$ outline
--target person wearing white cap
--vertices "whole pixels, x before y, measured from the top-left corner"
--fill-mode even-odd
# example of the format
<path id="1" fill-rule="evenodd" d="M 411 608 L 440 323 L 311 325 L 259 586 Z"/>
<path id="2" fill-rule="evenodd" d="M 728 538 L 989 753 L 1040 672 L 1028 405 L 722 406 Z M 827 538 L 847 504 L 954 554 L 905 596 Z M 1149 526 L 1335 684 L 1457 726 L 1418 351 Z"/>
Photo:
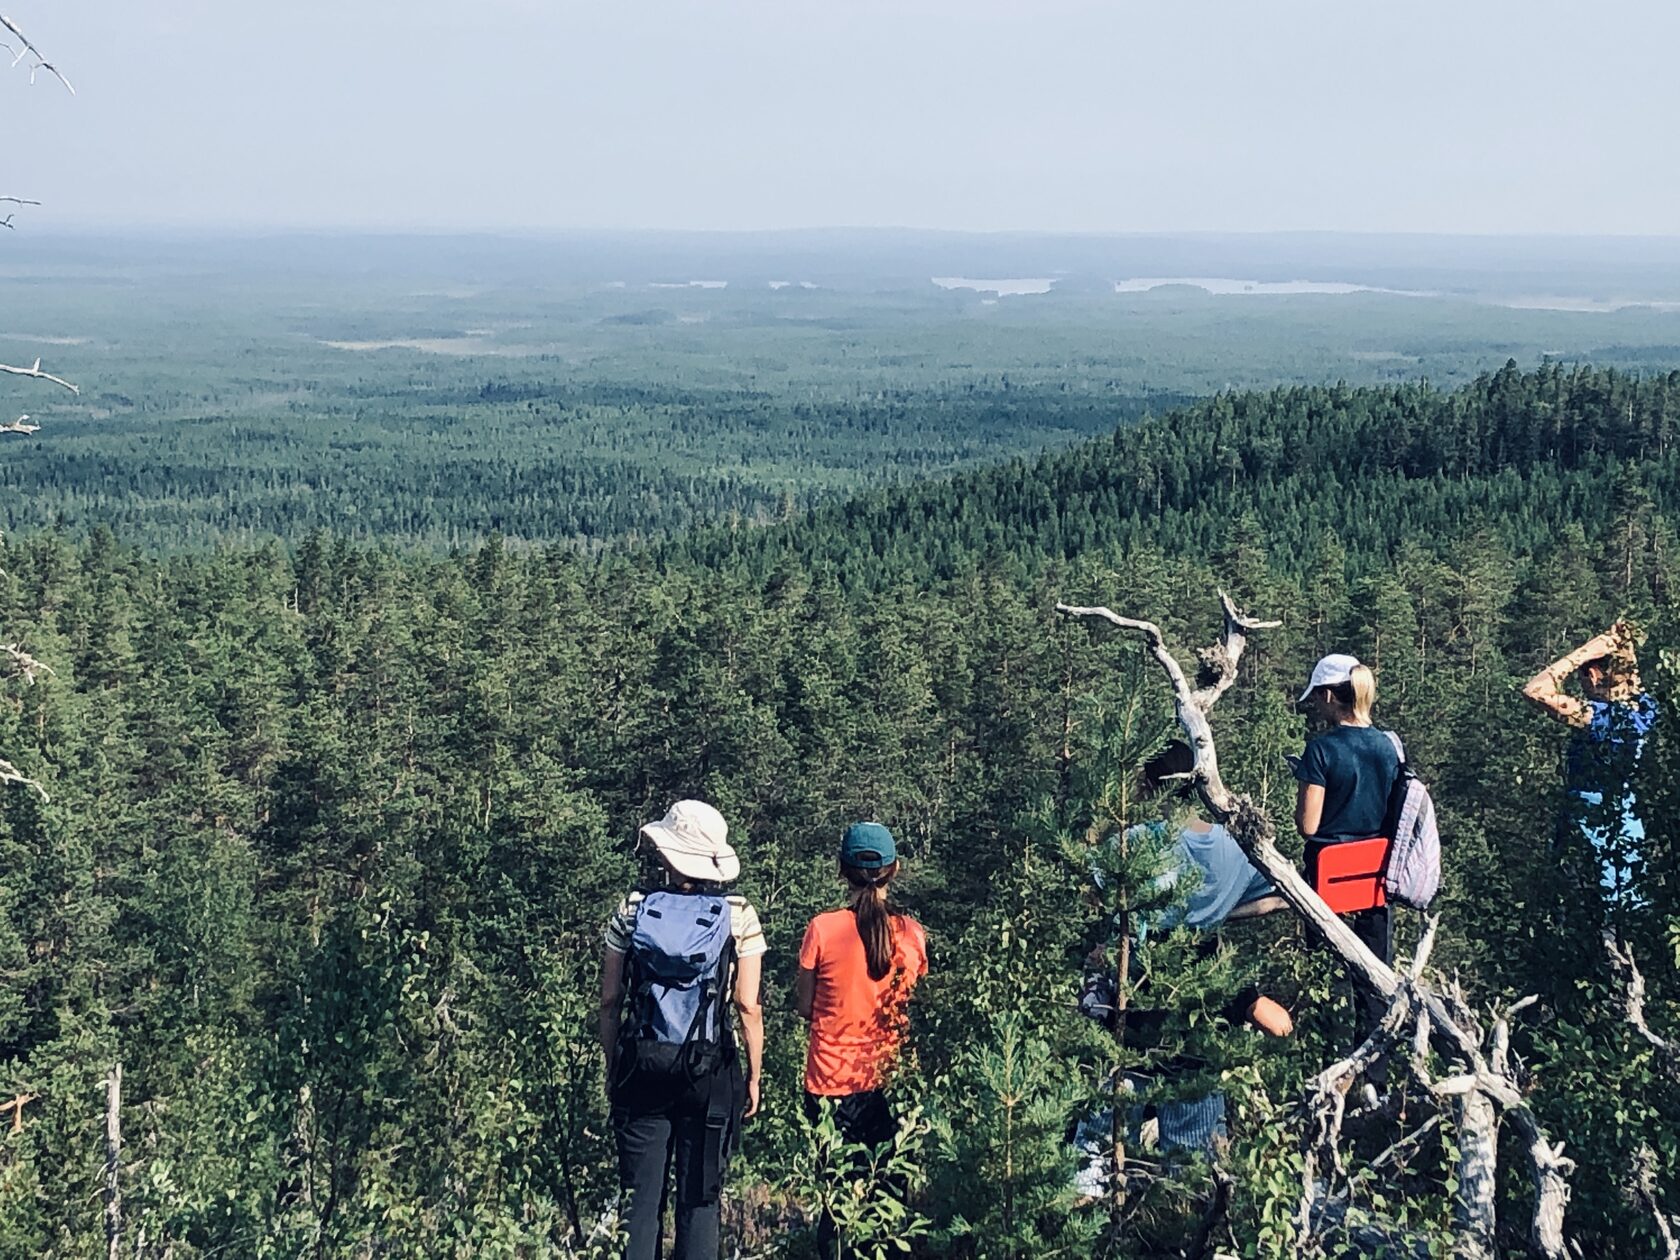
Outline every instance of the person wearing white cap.
<path id="1" fill-rule="evenodd" d="M 654 846 L 662 872 L 662 886 L 632 892 L 621 903 L 605 930 L 599 1026 L 623 1187 L 628 1194 L 626 1260 L 652 1260 L 657 1254 L 667 1175 L 675 1170 L 676 1260 L 717 1260 L 722 1172 L 742 1120 L 758 1112 L 763 1039 L 760 987 L 766 942 L 756 909 L 724 887 L 740 875 L 740 863 L 721 813 L 705 802 L 681 799 L 660 820 L 642 825 L 639 833 Z M 732 997 L 746 1059 L 744 1076 L 723 995 Z"/>
<path id="2" fill-rule="evenodd" d="M 1315 868 L 1318 853 L 1328 845 L 1383 836 L 1390 794 L 1399 771 L 1400 759 L 1394 740 L 1371 724 L 1376 691 L 1373 671 L 1349 654 L 1331 654 L 1319 659 L 1296 706 L 1327 730 L 1309 741 L 1300 757 L 1290 759 L 1298 784 L 1296 819 L 1299 832 L 1307 841 L 1308 870 Z M 1385 905 L 1353 914 L 1354 932 L 1385 962 L 1393 961 L 1390 909 Z"/>

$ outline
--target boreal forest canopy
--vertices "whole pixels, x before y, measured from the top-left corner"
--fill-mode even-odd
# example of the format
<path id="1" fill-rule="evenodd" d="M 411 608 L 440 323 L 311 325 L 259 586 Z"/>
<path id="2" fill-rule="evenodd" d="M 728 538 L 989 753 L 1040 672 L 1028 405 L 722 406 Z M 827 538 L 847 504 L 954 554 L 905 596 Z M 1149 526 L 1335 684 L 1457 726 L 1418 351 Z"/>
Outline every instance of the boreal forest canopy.
<path id="1" fill-rule="evenodd" d="M 1438 809 L 1445 870 L 1427 973 L 1456 1016 L 1487 1033 L 1516 1103 L 1568 1162 L 1565 1234 L 1574 1255 L 1658 1257 L 1680 1196 L 1680 1085 L 1671 1044 L 1680 989 L 1680 623 L 1677 619 L 1680 374 L 1510 364 L 1450 390 L 1419 383 L 1225 391 L 1060 450 L 826 501 L 765 526 L 718 524 L 600 548 L 490 538 L 428 552 L 311 529 L 269 540 L 158 548 L 100 525 L 27 528 L 0 543 L 0 753 L 23 779 L 0 794 L 0 1089 L 14 1111 L 0 1135 L 0 1256 L 92 1255 L 107 1243 L 106 1074 L 121 1063 L 120 1244 L 130 1256 L 610 1255 L 617 1180 L 594 1028 L 602 925 L 648 861 L 635 829 L 683 796 L 713 801 L 725 816 L 766 935 L 764 1103 L 730 1169 L 723 1230 L 740 1255 L 811 1255 L 818 1179 L 798 1097 L 804 1050 L 791 1005 L 799 937 L 810 915 L 838 904 L 833 847 L 855 818 L 889 823 L 906 862 L 898 893 L 928 930 L 931 971 L 916 995 L 893 1174 L 912 1185 L 907 1216 L 844 1218 L 861 1253 L 997 1258 L 1060 1255 L 1524 1254 L 1532 1245 L 1535 1186 L 1526 1137 L 1509 1122 L 1496 1138 L 1492 1237 L 1466 1226 L 1464 1064 L 1438 1039 L 1415 1048 L 1438 1092 L 1404 1069 L 1413 1032 L 1381 1087 L 1348 1089 L 1333 1158 L 1321 1144 L 1314 1081 L 1356 1046 L 1359 1001 L 1338 958 L 1291 912 L 1229 929 L 1211 953 L 1180 929 L 1148 944 L 1154 1036 L 1117 1041 L 1077 1012 L 1083 967 L 1117 901 L 1154 895 L 1143 860 L 1092 869 L 1103 840 L 1161 812 L 1128 786 L 1175 729 L 1172 692 L 1143 640 L 1055 613 L 1059 601 L 1151 620 L 1185 667 L 1225 626 L 1220 598 L 1282 625 L 1251 634 L 1211 720 L 1225 784 L 1252 799 L 1295 862 L 1296 695 L 1321 654 L 1352 652 L 1377 672 L 1379 724 L 1398 730 Z M 1557 833 L 1565 732 L 1523 701 L 1523 680 L 1621 616 L 1629 619 L 1659 715 L 1635 777 L 1647 834 L 1635 860 L 1639 896 L 1607 906 L 1591 848 Z M 1152 1082 L 1150 1100 L 1226 1095 L 1230 1134 L 1211 1159 L 1164 1152 L 1139 1133 L 1119 1186 L 1081 1198 L 1069 1133 L 1103 1101 L 1117 1067 Z M 1252 983 L 1293 1012 L 1294 1035 L 1266 1040 L 1218 1017 L 1233 992 Z M 1400 915 L 1399 971 L 1419 949 L 1426 917 Z"/>

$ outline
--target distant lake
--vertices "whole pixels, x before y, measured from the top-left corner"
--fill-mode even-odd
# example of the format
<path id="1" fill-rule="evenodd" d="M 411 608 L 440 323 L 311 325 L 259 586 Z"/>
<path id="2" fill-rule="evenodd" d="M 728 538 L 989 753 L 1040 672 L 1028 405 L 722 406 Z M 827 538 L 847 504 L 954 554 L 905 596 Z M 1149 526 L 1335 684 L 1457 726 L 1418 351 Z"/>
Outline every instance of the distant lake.
<path id="1" fill-rule="evenodd" d="M 1660 312 L 1680 311 L 1680 302 L 1629 298 L 1594 298 L 1538 295 L 1517 297 L 1502 300 L 1498 304 L 1512 309 L 1612 314 L 1619 311 L 1636 308 Z"/>
<path id="2" fill-rule="evenodd" d="M 1270 282 L 1224 277 L 1139 277 L 1114 282 L 1114 292 L 1124 294 L 1141 293 L 1168 286 L 1194 287 L 1214 295 L 1344 295 L 1356 293 L 1372 293 L 1410 297 L 1440 297 L 1457 296 L 1469 301 L 1512 309 L 1577 313 L 1611 313 L 1632 308 L 1663 312 L 1680 312 L 1680 302 L 1640 298 L 1590 297 L 1547 295 L 1444 294 L 1439 292 L 1395 289 L 1347 282 L 1290 281 Z"/>
<path id="3" fill-rule="evenodd" d="M 932 277 L 931 282 L 946 290 L 964 289 L 995 294 L 999 296 L 1013 296 L 1049 293 L 1057 281 L 1053 278 L 976 279 L 964 277 Z"/>
<path id="4" fill-rule="evenodd" d="M 1425 292 L 1391 289 L 1346 282 L 1321 282 L 1301 280 L 1270 282 L 1223 277 L 1143 277 L 1115 281 L 1114 290 L 1118 293 L 1138 293 L 1169 286 L 1183 286 L 1199 288 L 1215 295 L 1343 295 L 1362 292 L 1370 292 L 1409 296 L 1434 296 Z"/>

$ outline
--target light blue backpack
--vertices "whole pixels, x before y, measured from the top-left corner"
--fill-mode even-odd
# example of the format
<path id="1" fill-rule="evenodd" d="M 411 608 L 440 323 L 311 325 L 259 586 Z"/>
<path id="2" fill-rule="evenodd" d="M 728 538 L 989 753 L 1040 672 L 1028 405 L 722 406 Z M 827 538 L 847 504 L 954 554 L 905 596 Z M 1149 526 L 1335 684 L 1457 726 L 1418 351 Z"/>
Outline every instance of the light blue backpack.
<path id="1" fill-rule="evenodd" d="M 630 941 L 630 985 L 626 1017 L 621 1027 L 621 1076 L 664 1077 L 676 1081 L 694 1081 L 724 1066 L 734 1056 L 726 1002 L 735 958 L 729 902 L 721 893 L 660 890 L 648 894 L 640 903 Z"/>

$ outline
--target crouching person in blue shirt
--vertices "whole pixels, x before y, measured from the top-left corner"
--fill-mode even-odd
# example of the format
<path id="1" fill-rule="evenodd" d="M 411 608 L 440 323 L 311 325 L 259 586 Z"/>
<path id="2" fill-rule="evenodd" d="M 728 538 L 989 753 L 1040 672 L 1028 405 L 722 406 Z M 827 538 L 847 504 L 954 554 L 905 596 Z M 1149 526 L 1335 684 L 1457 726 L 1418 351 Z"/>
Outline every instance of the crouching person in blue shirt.
<path id="1" fill-rule="evenodd" d="M 1194 753 L 1184 742 L 1175 741 L 1143 766 L 1140 797 L 1150 800 L 1171 789 L 1188 811 L 1172 820 L 1142 824 L 1126 832 L 1134 848 L 1166 842 L 1166 863 L 1154 891 L 1175 893 L 1170 905 L 1149 915 L 1139 915 L 1133 926 L 1138 951 L 1150 936 L 1183 925 L 1202 933 L 1197 954 L 1210 958 L 1218 947 L 1217 930 L 1227 922 L 1268 914 L 1286 905 L 1222 825 L 1208 822 L 1188 808 Z M 1212 1153 L 1216 1140 L 1227 1136 L 1225 1097 L 1216 1091 L 1203 1097 L 1156 1103 L 1159 1147 L 1164 1151 L 1183 1149 Z M 1106 1109 L 1079 1121 L 1073 1138 L 1081 1160 L 1076 1182 L 1080 1195 L 1095 1197 L 1106 1192 L 1114 1117 Z M 1089 960 L 1080 998 L 1081 1013 L 1119 1032 L 1115 972 L 1106 949 L 1098 949 Z M 1287 1010 L 1251 986 L 1237 993 L 1218 1013 L 1228 1023 L 1246 1023 L 1273 1036 L 1288 1036 L 1294 1028 Z M 1148 1008 L 1146 989 L 1124 1014 L 1124 1034 L 1129 1044 L 1157 1037 L 1167 1012 Z M 1154 1084 L 1148 1077 L 1130 1073 L 1120 1089 L 1128 1093 Z M 1202 1065 L 1175 1061 L 1162 1066 L 1163 1075 L 1195 1070 Z M 1144 1118 L 1144 1108 L 1133 1108 L 1128 1128 L 1136 1130 Z M 1104 880 L 1100 867 L 1092 872 L 1099 886 Z"/>

